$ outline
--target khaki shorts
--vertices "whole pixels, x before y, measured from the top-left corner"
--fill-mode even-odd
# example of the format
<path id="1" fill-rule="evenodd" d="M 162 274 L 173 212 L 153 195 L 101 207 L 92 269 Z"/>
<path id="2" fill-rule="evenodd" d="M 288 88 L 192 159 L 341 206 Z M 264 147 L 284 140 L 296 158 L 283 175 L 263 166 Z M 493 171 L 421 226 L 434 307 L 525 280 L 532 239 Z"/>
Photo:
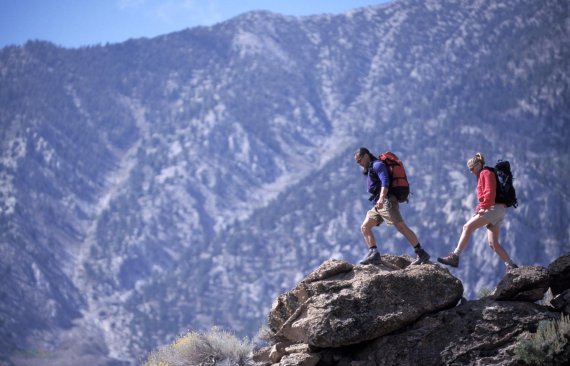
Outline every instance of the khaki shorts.
<path id="1" fill-rule="evenodd" d="M 396 224 L 403 221 L 402 217 L 399 210 L 399 203 L 394 195 L 389 195 L 384 201 L 383 207 L 379 210 L 375 207 L 367 212 L 367 217 L 374 220 L 378 222 L 379 226 L 383 221 L 390 225 Z"/>
<path id="2" fill-rule="evenodd" d="M 479 215 L 486 219 L 489 223 L 486 227 L 493 226 L 500 226 L 504 219 L 506 213 L 506 209 L 505 205 L 501 204 L 497 204 L 492 206 Z"/>

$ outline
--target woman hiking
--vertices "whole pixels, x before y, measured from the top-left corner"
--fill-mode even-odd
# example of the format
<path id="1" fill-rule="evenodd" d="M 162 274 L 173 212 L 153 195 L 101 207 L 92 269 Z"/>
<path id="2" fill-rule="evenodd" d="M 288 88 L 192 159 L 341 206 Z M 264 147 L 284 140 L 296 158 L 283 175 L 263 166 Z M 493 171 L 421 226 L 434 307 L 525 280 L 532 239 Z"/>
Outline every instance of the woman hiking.
<path id="1" fill-rule="evenodd" d="M 369 250 L 367 254 L 360 264 L 370 264 L 380 261 L 380 255 L 377 249 L 376 241 L 372 230 L 375 226 L 379 226 L 383 222 L 395 226 L 398 231 L 406 238 L 415 251 L 417 258 L 410 264 L 415 265 L 426 263 L 430 257 L 428 253 L 422 248 L 416 235 L 405 223 L 400 213 L 399 207 L 399 203 L 395 196 L 389 192 L 390 180 L 388 168 L 385 163 L 378 159 L 366 148 L 362 147 L 356 151 L 354 156 L 355 162 L 363 168 L 363 174 L 367 175 L 368 191 L 372 194 L 374 206 L 367 214 L 361 226 L 361 230 Z"/>
<path id="2" fill-rule="evenodd" d="M 475 209 L 475 214 L 467 222 L 464 226 L 458 243 L 455 250 L 445 257 L 438 258 L 438 262 L 454 267 L 458 267 L 459 263 L 459 257 L 466 247 L 473 232 L 477 229 L 486 226 L 489 246 L 494 250 L 505 263 L 508 269 L 518 268 L 518 266 L 513 262 L 499 242 L 500 230 L 500 226 L 505 216 L 507 205 L 495 202 L 497 185 L 496 174 L 493 170 L 485 167 L 485 161 L 482 153 L 478 153 L 467 161 L 467 168 L 477 177 L 477 191 L 478 204 Z"/>

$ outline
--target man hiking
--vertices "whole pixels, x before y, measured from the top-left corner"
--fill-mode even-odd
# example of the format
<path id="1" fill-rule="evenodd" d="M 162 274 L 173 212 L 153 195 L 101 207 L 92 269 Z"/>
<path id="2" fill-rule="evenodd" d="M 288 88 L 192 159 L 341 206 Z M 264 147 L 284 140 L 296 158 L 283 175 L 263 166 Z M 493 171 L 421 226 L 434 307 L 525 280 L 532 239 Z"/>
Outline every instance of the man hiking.
<path id="1" fill-rule="evenodd" d="M 405 237 L 413 248 L 416 254 L 416 260 L 410 264 L 417 265 L 425 263 L 430 259 L 430 255 L 422 248 L 416 235 L 405 223 L 400 213 L 398 200 L 394 194 L 390 192 L 390 175 L 388 167 L 385 162 L 378 159 L 365 147 L 361 147 L 354 155 L 355 162 L 363 168 L 362 173 L 367 176 L 368 191 L 372 196 L 372 200 L 374 207 L 368 211 L 364 220 L 361 226 L 361 230 L 365 241 L 369 249 L 368 253 L 360 263 L 363 264 L 370 264 L 380 261 L 380 256 L 372 229 L 384 222 L 390 225 L 394 225 L 399 232 Z"/>

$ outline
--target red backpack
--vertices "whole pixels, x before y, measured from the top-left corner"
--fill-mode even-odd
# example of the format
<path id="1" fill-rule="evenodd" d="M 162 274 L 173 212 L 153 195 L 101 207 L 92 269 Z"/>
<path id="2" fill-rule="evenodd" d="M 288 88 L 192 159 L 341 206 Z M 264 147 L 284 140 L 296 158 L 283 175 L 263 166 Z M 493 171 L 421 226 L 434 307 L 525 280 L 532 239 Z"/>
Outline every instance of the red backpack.
<path id="1" fill-rule="evenodd" d="M 408 198 L 410 190 L 409 185 L 403 163 L 399 159 L 394 153 L 387 151 L 378 157 L 388 168 L 390 179 L 389 194 L 393 194 L 397 198 L 398 202 L 408 202 Z"/>

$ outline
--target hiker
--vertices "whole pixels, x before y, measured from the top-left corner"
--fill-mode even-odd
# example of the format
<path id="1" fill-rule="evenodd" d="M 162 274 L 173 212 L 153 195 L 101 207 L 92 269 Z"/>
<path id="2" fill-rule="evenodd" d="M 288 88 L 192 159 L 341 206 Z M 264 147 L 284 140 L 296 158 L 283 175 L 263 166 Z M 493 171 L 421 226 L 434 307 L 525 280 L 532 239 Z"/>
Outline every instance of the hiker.
<path id="1" fill-rule="evenodd" d="M 395 226 L 398 231 L 403 234 L 413 248 L 416 254 L 416 260 L 410 264 L 417 265 L 422 264 L 428 261 L 430 256 L 421 246 L 416 235 L 405 223 L 400 213 L 398 200 L 395 195 L 390 193 L 390 181 L 389 170 L 385 163 L 377 158 L 365 147 L 362 147 L 356 151 L 354 157 L 355 161 L 363 168 L 363 174 L 367 176 L 368 190 L 371 196 L 374 207 L 368 211 L 364 220 L 361 226 L 361 230 L 365 241 L 369 249 L 368 253 L 360 263 L 363 264 L 369 264 L 380 261 L 380 255 L 377 249 L 376 241 L 372 230 L 375 226 L 379 226 L 383 222 Z"/>
<path id="2" fill-rule="evenodd" d="M 475 209 L 475 214 L 467 222 L 464 226 L 458 243 L 456 249 L 445 257 L 437 259 L 439 262 L 454 267 L 458 267 L 459 263 L 459 257 L 466 247 L 473 232 L 477 229 L 486 226 L 489 246 L 494 250 L 505 263 L 508 269 L 518 268 L 518 266 L 513 262 L 499 242 L 500 230 L 500 226 L 505 216 L 507 206 L 505 204 L 496 202 L 497 183 L 495 174 L 492 170 L 485 167 L 485 161 L 482 153 L 478 153 L 467 161 L 467 168 L 477 177 L 477 193 L 478 203 Z"/>

